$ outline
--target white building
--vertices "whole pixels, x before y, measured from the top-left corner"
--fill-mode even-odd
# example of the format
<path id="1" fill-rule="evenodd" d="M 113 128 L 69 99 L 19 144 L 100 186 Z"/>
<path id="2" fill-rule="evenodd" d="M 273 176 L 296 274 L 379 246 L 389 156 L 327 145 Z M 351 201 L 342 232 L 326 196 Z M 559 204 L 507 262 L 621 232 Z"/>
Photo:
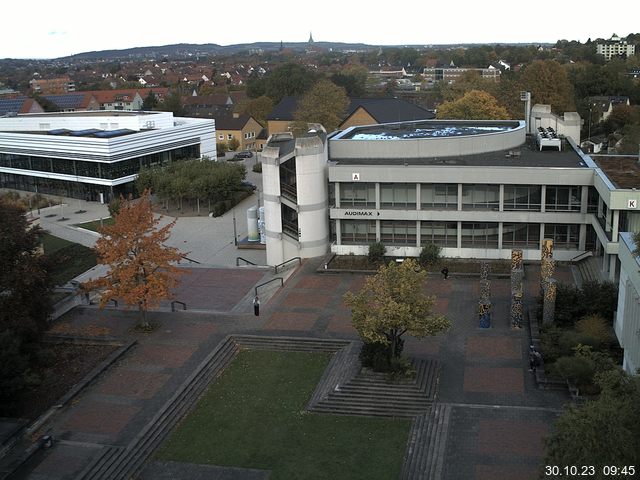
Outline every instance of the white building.
<path id="1" fill-rule="evenodd" d="M 133 183 L 140 168 L 185 159 L 207 157 L 216 159 L 215 122 L 208 119 L 176 118 L 169 112 L 85 111 L 79 112 L 31 114 L 0 118 L 0 187 L 79 198 L 105 201 L 120 194 L 125 195 L 133 191 Z"/>
<path id="2" fill-rule="evenodd" d="M 623 368 L 629 373 L 636 374 L 640 368 L 640 259 L 633 255 L 636 246 L 630 233 L 621 233 L 620 238 L 620 246 L 619 255 L 621 266 L 619 284 L 618 304 L 614 326 L 615 332 L 620 345 L 624 350 Z"/>
<path id="3" fill-rule="evenodd" d="M 635 54 L 635 44 L 629 44 L 626 39 L 622 39 L 615 34 L 608 40 L 596 44 L 596 53 L 604 56 L 605 60 L 609 60 L 615 56 L 630 56 Z"/>

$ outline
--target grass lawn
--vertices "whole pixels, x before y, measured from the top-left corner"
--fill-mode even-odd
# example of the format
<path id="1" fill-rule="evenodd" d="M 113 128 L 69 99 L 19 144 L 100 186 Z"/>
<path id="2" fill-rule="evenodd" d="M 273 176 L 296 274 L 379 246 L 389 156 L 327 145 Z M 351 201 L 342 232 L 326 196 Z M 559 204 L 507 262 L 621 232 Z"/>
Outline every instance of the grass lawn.
<path id="1" fill-rule="evenodd" d="M 326 354 L 258 351 L 245 350 L 241 352 L 220 378 L 215 381 L 194 409 L 159 450 L 157 456 L 162 460 L 272 470 L 271 480 L 313 479 L 386 480 L 399 477 L 410 425 L 410 419 L 371 418 L 363 417 L 322 415 L 305 412 L 304 408 L 329 360 Z"/>
<path id="2" fill-rule="evenodd" d="M 95 266 L 97 262 L 95 252 L 91 249 L 82 245 L 67 241 L 49 234 L 44 234 L 42 240 L 44 252 L 51 260 L 52 267 L 51 272 L 55 285 L 63 285 L 78 275 Z"/>
<path id="3" fill-rule="evenodd" d="M 75 226 L 96 232 L 100 232 L 99 231 L 102 225 L 106 226 L 114 224 L 114 219 L 111 217 L 107 217 L 101 220 L 103 221 L 97 220 L 74 225 Z"/>

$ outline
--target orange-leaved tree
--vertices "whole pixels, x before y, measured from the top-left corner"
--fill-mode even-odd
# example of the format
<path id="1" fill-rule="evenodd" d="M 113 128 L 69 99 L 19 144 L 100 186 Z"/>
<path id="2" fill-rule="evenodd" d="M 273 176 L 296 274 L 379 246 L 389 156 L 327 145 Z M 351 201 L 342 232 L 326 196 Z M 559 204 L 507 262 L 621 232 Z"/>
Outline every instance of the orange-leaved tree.
<path id="1" fill-rule="evenodd" d="M 172 290 L 177 284 L 179 276 L 184 272 L 175 265 L 184 257 L 176 248 L 164 245 L 176 220 L 158 229 L 159 220 L 153 216 L 148 190 L 145 192 L 139 200 L 121 200 L 120 210 L 114 217 L 114 225 L 102 227 L 102 235 L 94 247 L 97 253 L 99 263 L 109 266 L 110 270 L 104 277 L 86 282 L 83 286 L 86 291 L 101 289 L 100 308 L 112 299 L 121 299 L 126 305 L 137 306 L 140 314 L 140 328 L 150 328 L 146 313 L 149 309 L 159 305 L 161 300 L 173 297 Z"/>

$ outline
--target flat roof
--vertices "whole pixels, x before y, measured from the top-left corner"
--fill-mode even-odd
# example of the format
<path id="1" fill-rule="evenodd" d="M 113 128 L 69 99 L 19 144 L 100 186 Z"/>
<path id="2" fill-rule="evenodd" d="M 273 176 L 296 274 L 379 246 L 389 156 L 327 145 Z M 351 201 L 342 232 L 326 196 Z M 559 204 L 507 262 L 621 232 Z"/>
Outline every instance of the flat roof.
<path id="1" fill-rule="evenodd" d="M 154 115 L 166 112 L 146 111 L 137 111 L 115 110 L 90 110 L 86 111 L 82 110 L 83 111 L 65 112 L 50 112 L 21 114 L 17 118 L 24 117 L 71 117 L 75 116 L 106 117 L 111 117 L 124 116 L 128 117 L 148 115 Z"/>
<path id="2" fill-rule="evenodd" d="M 330 161 L 335 165 L 372 165 L 381 166 L 385 165 L 392 166 L 416 165 L 443 166 L 484 166 L 517 167 L 558 168 L 589 168 L 578 154 L 567 141 L 563 145 L 563 150 L 549 149 L 539 150 L 533 137 L 527 137 L 527 142 L 515 148 L 484 153 L 442 157 L 398 158 L 332 158 L 330 150 Z"/>
<path id="3" fill-rule="evenodd" d="M 435 120 L 418 121 L 366 126 L 357 126 L 346 130 L 341 134 L 336 135 L 331 139 L 370 140 L 395 140 L 452 137 L 459 137 L 504 132 L 520 128 L 520 123 L 516 121 L 457 121 Z"/>
<path id="4" fill-rule="evenodd" d="M 629 189 L 640 188 L 640 159 L 636 156 L 615 156 L 605 155 L 603 156 L 595 155 L 590 156 L 603 171 L 616 188 L 623 189 Z"/>

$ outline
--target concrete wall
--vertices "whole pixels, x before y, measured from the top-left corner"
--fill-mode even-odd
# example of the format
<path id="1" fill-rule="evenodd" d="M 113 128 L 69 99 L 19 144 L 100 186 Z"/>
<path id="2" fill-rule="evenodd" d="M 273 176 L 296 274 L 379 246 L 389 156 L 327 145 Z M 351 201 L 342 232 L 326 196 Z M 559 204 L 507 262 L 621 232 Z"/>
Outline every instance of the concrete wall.
<path id="1" fill-rule="evenodd" d="M 412 139 L 384 140 L 357 140 L 342 138 L 350 133 L 333 137 L 329 142 L 329 149 L 331 158 L 421 158 L 446 157 L 468 155 L 505 150 L 516 148 L 524 144 L 526 139 L 524 122 L 514 122 L 515 128 L 505 131 L 474 135 L 451 137 L 433 137 Z M 457 123 L 454 121 L 447 121 L 447 123 Z"/>
<path id="2" fill-rule="evenodd" d="M 266 260 L 268 265 L 277 265 L 281 263 L 285 260 L 285 254 L 283 240 L 281 215 L 279 159 L 280 149 L 277 147 L 266 146 L 260 154 L 260 159 L 262 166 L 263 197 L 266 235 Z"/>
<path id="3" fill-rule="evenodd" d="M 531 111 L 529 133 L 535 133 L 538 127 L 546 128 L 551 127 L 559 134 L 571 138 L 576 144 L 580 145 L 580 136 L 581 118 L 577 112 L 565 112 L 562 117 L 556 115 L 551 112 L 551 106 L 547 105 L 535 104 Z"/>
<path id="4" fill-rule="evenodd" d="M 635 245 L 629 232 L 620 234 L 620 247 L 619 256 L 621 267 L 619 285 L 618 305 L 614 325 L 614 329 L 620 345 L 624 350 L 624 356 L 623 367 L 628 373 L 637 374 L 640 367 L 640 329 L 640 260 L 633 256 Z"/>

